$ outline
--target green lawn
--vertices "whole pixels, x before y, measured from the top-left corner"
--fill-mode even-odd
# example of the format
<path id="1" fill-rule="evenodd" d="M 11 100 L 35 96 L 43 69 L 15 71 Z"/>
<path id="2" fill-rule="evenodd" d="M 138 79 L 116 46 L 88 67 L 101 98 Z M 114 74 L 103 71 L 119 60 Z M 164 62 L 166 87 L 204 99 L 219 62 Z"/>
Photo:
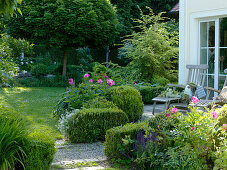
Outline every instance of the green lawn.
<path id="1" fill-rule="evenodd" d="M 15 88 L 6 88 L 0 89 L 0 104 L 3 105 L 11 107 L 18 112 L 26 117 L 29 121 L 28 125 L 33 129 L 49 134 L 55 138 L 61 138 L 61 135 L 57 128 L 57 120 L 52 117 L 52 113 L 54 106 L 55 106 L 65 90 L 65 88 L 46 87 L 28 88 L 22 87 L 19 87 Z"/>

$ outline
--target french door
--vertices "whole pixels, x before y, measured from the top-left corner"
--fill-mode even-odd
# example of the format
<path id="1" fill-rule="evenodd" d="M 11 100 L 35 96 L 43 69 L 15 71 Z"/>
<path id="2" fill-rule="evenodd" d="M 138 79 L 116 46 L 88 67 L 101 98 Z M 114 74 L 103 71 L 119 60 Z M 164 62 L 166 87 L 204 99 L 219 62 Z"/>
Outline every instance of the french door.
<path id="1" fill-rule="evenodd" d="M 206 79 L 206 86 L 213 87 L 220 90 L 222 89 L 225 78 L 224 69 L 226 69 L 227 67 L 227 17 L 223 18 L 219 18 L 212 20 L 200 21 L 200 25 L 199 23 L 200 29 L 200 48 L 199 52 L 200 58 L 200 64 L 206 64 L 209 66 L 208 69 L 208 73 Z"/>

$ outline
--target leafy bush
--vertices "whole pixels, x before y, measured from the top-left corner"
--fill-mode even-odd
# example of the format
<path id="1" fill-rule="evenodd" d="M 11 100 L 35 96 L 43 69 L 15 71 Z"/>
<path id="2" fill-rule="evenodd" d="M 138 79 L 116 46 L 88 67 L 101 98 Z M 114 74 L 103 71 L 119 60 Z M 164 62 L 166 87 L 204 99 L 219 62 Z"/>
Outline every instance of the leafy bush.
<path id="1" fill-rule="evenodd" d="M 15 80 L 15 83 L 19 88 L 20 86 L 25 87 L 66 87 L 68 84 L 68 79 L 66 77 L 62 76 L 54 76 L 56 77 L 51 77 L 47 78 L 43 77 L 40 78 L 30 77 L 19 78 Z"/>
<path id="2" fill-rule="evenodd" d="M 75 113 L 69 123 L 68 127 L 67 134 L 70 140 L 70 141 L 78 143 L 83 142 L 92 142 L 105 139 L 106 130 L 107 130 L 113 127 L 126 124 L 129 121 L 127 115 L 122 111 L 118 109 L 110 108 L 103 108 L 99 109 L 93 108 L 89 108 L 91 109 L 87 109 L 79 110 L 81 111 Z"/>
<path id="3" fill-rule="evenodd" d="M 148 104 L 148 103 L 152 103 L 152 99 L 158 96 L 161 92 L 165 90 L 165 87 L 159 86 L 154 87 L 150 86 L 143 86 L 135 85 L 135 86 L 140 93 L 142 97 L 143 103 Z"/>
<path id="4" fill-rule="evenodd" d="M 39 78 L 48 74 L 48 67 L 44 64 L 40 64 L 42 63 L 38 64 L 32 67 L 31 71 L 32 75 L 33 75 L 38 78 Z"/>
<path id="5" fill-rule="evenodd" d="M 83 105 L 83 107 L 88 109 L 89 108 L 118 108 L 113 102 L 109 101 L 102 97 L 98 97 L 94 99 L 89 101 Z"/>
<path id="6" fill-rule="evenodd" d="M 125 49 L 125 56 L 131 59 L 134 66 L 139 68 L 143 78 L 150 81 L 155 77 L 153 76 L 158 76 L 168 78 L 171 74 L 173 70 L 178 70 L 175 68 L 176 64 L 175 61 L 177 61 L 178 51 L 177 45 L 178 43 L 178 37 L 168 31 L 168 27 L 166 23 L 162 22 L 165 18 L 162 17 L 162 13 L 155 15 L 150 8 L 150 14 L 146 15 L 142 14 L 141 19 L 138 19 L 137 22 L 139 25 L 137 28 L 142 31 L 132 34 L 129 38 L 125 40 L 125 45 L 121 48 Z"/>
<path id="7" fill-rule="evenodd" d="M 37 130 L 32 130 L 27 128 L 27 120 L 19 115 L 18 113 L 6 107 L 0 106 L 0 154 L 0 169 L 4 170 L 13 169 L 50 169 L 51 164 L 53 160 L 55 152 L 56 152 L 54 146 L 54 141 L 48 138 L 47 132 L 37 132 Z"/>
<path id="8" fill-rule="evenodd" d="M 11 86 L 13 85 L 14 81 L 14 77 L 16 74 L 18 70 L 17 71 L 16 65 L 11 58 L 6 57 L 6 56 L 1 53 L 0 54 L 0 62 L 1 60 L 0 65 L 0 87 Z"/>
<path id="9" fill-rule="evenodd" d="M 56 153 L 55 144 L 54 140 L 49 138 L 50 134 L 49 136 L 45 131 L 32 131 L 34 132 L 30 133 L 28 137 L 29 141 L 25 148 L 25 152 L 27 155 L 24 161 L 25 169 L 37 169 L 42 170 L 46 169 L 47 170 L 51 168 L 51 164 L 53 161 L 55 153 Z"/>
<path id="10" fill-rule="evenodd" d="M 118 87 L 114 87 L 107 90 L 106 95 L 107 99 L 113 102 L 116 106 L 124 111 L 128 116 L 130 122 L 136 121 L 140 119 L 143 113 L 144 106 L 142 100 L 142 98 L 140 94 L 135 88 L 127 86 L 120 86 Z"/>
<path id="11" fill-rule="evenodd" d="M 146 131 L 150 128 L 148 128 L 148 123 L 146 122 L 136 124 L 136 123 L 125 124 L 127 125 L 115 127 L 106 131 L 106 134 L 104 146 L 105 146 L 104 151 L 106 156 L 110 159 L 115 158 L 115 159 L 122 158 L 121 148 L 118 146 L 121 145 L 123 144 L 122 138 L 123 140 L 125 137 L 126 136 L 130 136 L 131 140 L 132 139 L 136 138 L 138 131 L 139 130 Z"/>
<path id="12" fill-rule="evenodd" d="M 200 156 L 200 150 L 198 150 L 194 148 L 189 144 L 186 143 L 185 146 L 180 147 L 178 146 L 174 148 L 168 148 L 168 150 L 166 153 L 167 158 L 166 159 L 165 163 L 163 164 L 163 168 L 172 169 L 190 169 L 188 170 L 196 169 L 200 170 L 205 169 L 203 170 L 208 169 L 208 168 L 206 164 L 206 160 Z"/>

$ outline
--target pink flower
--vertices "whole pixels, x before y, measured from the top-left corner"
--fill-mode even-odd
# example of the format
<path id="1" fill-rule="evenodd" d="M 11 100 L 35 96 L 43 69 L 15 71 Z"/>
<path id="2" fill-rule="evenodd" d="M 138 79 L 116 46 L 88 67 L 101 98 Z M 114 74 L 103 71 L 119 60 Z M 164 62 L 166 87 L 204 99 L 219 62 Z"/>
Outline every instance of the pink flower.
<path id="1" fill-rule="evenodd" d="M 168 119 L 170 115 L 170 114 L 168 112 L 166 115 Z"/>
<path id="2" fill-rule="evenodd" d="M 109 86 L 111 86 L 115 85 L 115 83 L 112 79 L 108 79 L 107 82 Z"/>
<path id="3" fill-rule="evenodd" d="M 90 81 L 88 82 L 93 83 L 93 80 L 91 79 L 88 80 Z"/>
<path id="4" fill-rule="evenodd" d="M 74 84 L 73 79 L 74 78 L 69 78 L 71 79 L 68 79 L 70 85 L 73 85 Z"/>
<path id="5" fill-rule="evenodd" d="M 218 116 L 218 113 L 216 112 L 212 112 L 212 115 L 215 120 Z"/>
<path id="6" fill-rule="evenodd" d="M 195 130 L 195 127 L 192 127 L 192 131 Z"/>
<path id="7" fill-rule="evenodd" d="M 193 96 L 192 98 L 192 102 L 196 104 L 197 102 L 198 104 L 199 100 L 197 97 Z"/>
<path id="8" fill-rule="evenodd" d="M 84 78 L 87 78 L 91 75 L 87 74 L 86 74 L 85 73 Z"/>
<path id="9" fill-rule="evenodd" d="M 177 108 L 173 108 L 171 111 L 173 113 L 175 113 L 179 110 Z"/>
<path id="10" fill-rule="evenodd" d="M 132 83 L 135 85 L 135 82 Z"/>
<path id="11" fill-rule="evenodd" d="M 105 80 L 107 78 L 109 77 L 106 75 L 104 75 Z"/>
<path id="12" fill-rule="evenodd" d="M 223 130 L 225 131 L 227 127 L 227 124 L 223 124 Z"/>
<path id="13" fill-rule="evenodd" d="M 160 126 L 161 125 L 157 125 L 158 129 Z"/>
<path id="14" fill-rule="evenodd" d="M 97 82 L 101 84 L 103 83 L 102 79 L 98 79 Z"/>

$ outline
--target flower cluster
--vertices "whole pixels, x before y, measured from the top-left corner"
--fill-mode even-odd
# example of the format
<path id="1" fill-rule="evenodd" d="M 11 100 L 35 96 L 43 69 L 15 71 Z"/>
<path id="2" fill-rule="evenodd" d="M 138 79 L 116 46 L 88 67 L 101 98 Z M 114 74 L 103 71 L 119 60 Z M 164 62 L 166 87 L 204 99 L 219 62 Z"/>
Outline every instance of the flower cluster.
<path id="1" fill-rule="evenodd" d="M 107 83 L 110 87 L 114 85 L 115 85 L 115 84 L 114 80 L 113 80 L 109 78 L 107 81 Z M 100 77 L 97 81 L 97 83 L 102 84 L 103 82 L 103 81 Z M 90 77 L 90 76 L 87 72 L 84 76 L 85 79 L 89 77 Z M 95 81 L 93 79 L 89 79 L 89 83 L 93 83 Z M 106 79 L 109 77 L 106 75 L 104 75 L 104 78 Z M 97 74 L 94 75 L 97 76 Z"/>
<path id="2" fill-rule="evenodd" d="M 73 85 L 74 84 L 73 79 L 74 78 L 69 78 L 71 79 L 68 79 L 70 85 Z"/>

